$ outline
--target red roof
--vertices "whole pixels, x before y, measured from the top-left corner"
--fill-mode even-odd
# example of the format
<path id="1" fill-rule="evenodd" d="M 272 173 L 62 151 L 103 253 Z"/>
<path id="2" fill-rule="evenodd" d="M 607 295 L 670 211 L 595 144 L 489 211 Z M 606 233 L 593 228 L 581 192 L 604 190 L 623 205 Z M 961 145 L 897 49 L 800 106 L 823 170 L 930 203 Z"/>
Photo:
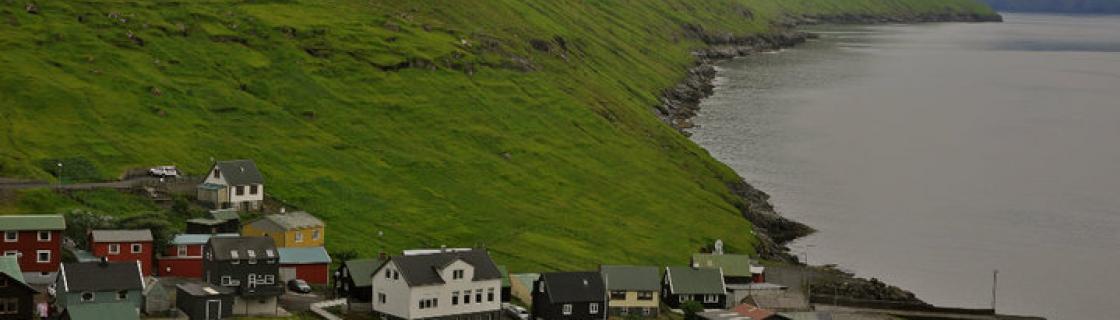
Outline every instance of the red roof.
<path id="1" fill-rule="evenodd" d="M 776 312 L 769 310 L 760 308 L 756 306 L 749 304 L 744 303 L 737 306 L 730 310 L 743 316 L 748 317 L 752 319 L 759 320 L 763 320 L 767 319 L 776 314 Z"/>

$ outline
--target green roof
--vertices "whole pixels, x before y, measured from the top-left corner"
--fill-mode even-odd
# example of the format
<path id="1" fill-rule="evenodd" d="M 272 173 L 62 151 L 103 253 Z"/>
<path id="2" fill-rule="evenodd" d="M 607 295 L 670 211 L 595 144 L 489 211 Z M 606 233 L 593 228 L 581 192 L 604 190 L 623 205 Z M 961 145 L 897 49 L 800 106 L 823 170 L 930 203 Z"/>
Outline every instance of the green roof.
<path id="1" fill-rule="evenodd" d="M 62 215 L 50 214 L 42 215 L 0 215 L 0 231 L 44 230 L 65 230 L 65 220 Z"/>
<path id="2" fill-rule="evenodd" d="M 608 290 L 625 290 L 652 291 L 656 292 L 660 290 L 659 268 L 651 266 L 629 266 L 603 265 L 600 269 Z"/>
<path id="3" fill-rule="evenodd" d="M 21 269 L 18 263 L 18 258 L 14 256 L 0 256 L 0 272 L 8 275 L 14 279 L 21 282 L 25 282 L 24 278 L 23 278 Z"/>
<path id="4" fill-rule="evenodd" d="M 751 263 L 750 257 L 746 255 L 730 254 L 714 254 L 698 253 L 693 255 L 692 260 L 694 266 L 706 268 L 721 268 L 725 277 L 751 277 L 751 271 L 750 269 Z"/>
<path id="5" fill-rule="evenodd" d="M 66 308 L 65 312 L 69 314 L 71 320 L 98 320 L 103 319 L 126 320 L 139 320 L 139 315 L 136 306 L 129 302 L 108 302 L 104 303 L 82 303 L 70 305 Z"/>
<path id="6" fill-rule="evenodd" d="M 508 270 L 506 266 L 502 265 L 498 265 L 497 267 L 499 271 L 502 275 L 501 284 L 502 287 L 510 287 L 510 280 Z"/>
<path id="7" fill-rule="evenodd" d="M 329 264 L 331 261 L 330 257 L 324 247 L 289 248 L 282 247 L 277 249 L 278 250 L 279 260 L 281 264 L 318 264 L 325 263 Z"/>
<path id="8" fill-rule="evenodd" d="M 213 219 L 225 221 L 232 220 L 236 220 L 240 219 L 238 211 L 228 210 L 218 210 L 210 212 Z"/>
<path id="9" fill-rule="evenodd" d="M 381 259 L 372 258 L 370 259 L 357 259 L 346 261 L 345 263 L 353 279 L 354 285 L 360 287 L 371 286 L 372 276 L 375 270 L 379 268 L 384 263 Z"/>
<path id="10" fill-rule="evenodd" d="M 667 276 L 670 280 L 670 284 L 674 294 L 720 294 L 725 293 L 725 287 L 720 269 L 709 268 L 673 267 L 667 267 Z"/>

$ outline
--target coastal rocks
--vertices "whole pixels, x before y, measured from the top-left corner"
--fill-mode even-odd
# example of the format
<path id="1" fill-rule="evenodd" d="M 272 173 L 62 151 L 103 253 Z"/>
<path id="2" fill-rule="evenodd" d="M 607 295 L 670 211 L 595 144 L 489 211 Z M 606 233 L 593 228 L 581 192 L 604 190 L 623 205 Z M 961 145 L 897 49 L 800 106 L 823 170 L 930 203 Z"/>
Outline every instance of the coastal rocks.
<path id="1" fill-rule="evenodd" d="M 791 16 L 782 21 L 782 24 L 788 26 L 823 24 L 873 24 L 896 23 L 918 23 L 941 22 L 1002 22 L 1002 16 L 997 14 L 989 15 L 970 13 L 939 13 L 935 14 L 913 15 L 893 15 L 889 16 L 877 15 L 844 14 L 828 15 L 813 15 Z"/>

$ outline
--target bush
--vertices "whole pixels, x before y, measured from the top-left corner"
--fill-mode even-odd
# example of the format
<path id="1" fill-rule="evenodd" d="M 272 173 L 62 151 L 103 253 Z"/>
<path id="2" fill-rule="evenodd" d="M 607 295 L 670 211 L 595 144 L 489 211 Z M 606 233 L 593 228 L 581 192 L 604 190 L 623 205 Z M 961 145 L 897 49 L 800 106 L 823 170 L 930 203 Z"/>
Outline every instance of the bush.
<path id="1" fill-rule="evenodd" d="M 684 320 L 700 320 L 701 318 L 698 314 L 703 312 L 704 308 L 702 304 L 694 300 L 690 300 L 682 304 L 681 308 L 684 314 Z"/>
<path id="2" fill-rule="evenodd" d="M 94 163 L 82 157 L 69 157 L 65 158 L 49 158 L 40 160 L 38 164 L 41 169 L 53 176 L 57 178 L 59 174 L 59 168 L 58 164 L 62 162 L 62 178 L 64 182 L 74 182 L 95 181 L 100 180 L 102 176 L 99 170 Z"/>

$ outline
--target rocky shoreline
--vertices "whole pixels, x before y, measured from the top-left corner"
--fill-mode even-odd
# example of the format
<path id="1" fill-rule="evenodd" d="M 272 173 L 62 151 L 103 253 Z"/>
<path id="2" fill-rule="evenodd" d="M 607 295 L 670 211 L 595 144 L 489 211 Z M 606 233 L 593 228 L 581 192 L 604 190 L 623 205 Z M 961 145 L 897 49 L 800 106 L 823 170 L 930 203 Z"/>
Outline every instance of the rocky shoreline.
<path id="1" fill-rule="evenodd" d="M 737 36 L 730 33 L 709 31 L 698 25 L 687 24 L 682 26 L 686 37 L 702 41 L 707 46 L 692 53 L 697 59 L 696 64 L 688 70 L 684 79 L 675 86 L 662 92 L 659 105 L 655 107 L 655 114 L 664 122 L 686 136 L 690 135 L 688 129 L 695 127 L 691 120 L 700 109 L 700 102 L 714 93 L 713 81 L 717 74 L 714 63 L 759 52 L 775 50 L 803 43 L 816 35 L 795 30 L 796 26 L 823 24 L 874 24 L 897 23 L 964 22 L 1002 22 L 1002 17 L 998 15 L 964 14 L 946 14 L 885 16 L 844 14 L 840 15 L 814 15 L 788 16 L 772 26 L 775 31 L 765 34 Z M 769 201 L 769 195 L 741 179 L 728 185 L 729 189 L 744 200 L 739 207 L 742 215 L 756 227 L 756 235 L 760 241 L 758 252 L 765 259 L 804 265 L 796 256 L 789 253 L 788 242 L 810 234 L 815 231 L 805 224 L 785 218 L 778 213 Z M 831 267 L 811 267 L 832 275 L 824 286 L 835 285 L 832 289 L 842 296 L 860 299 L 884 299 L 904 302 L 924 304 L 909 291 L 871 279 L 864 279 Z"/>

